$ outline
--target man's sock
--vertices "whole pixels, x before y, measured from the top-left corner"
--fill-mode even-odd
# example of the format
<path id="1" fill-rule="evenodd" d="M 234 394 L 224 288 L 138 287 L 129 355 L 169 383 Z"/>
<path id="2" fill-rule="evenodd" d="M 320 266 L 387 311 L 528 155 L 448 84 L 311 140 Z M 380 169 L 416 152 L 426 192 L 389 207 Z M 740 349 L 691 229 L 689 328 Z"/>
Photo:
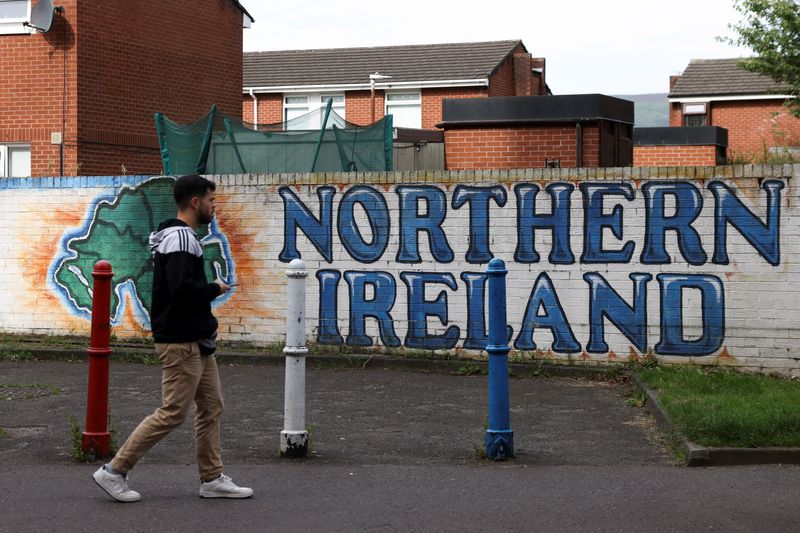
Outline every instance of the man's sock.
<path id="1" fill-rule="evenodd" d="M 124 473 L 116 470 L 112 467 L 110 463 L 109 463 L 105 465 L 105 470 L 113 475 L 125 475 Z"/>

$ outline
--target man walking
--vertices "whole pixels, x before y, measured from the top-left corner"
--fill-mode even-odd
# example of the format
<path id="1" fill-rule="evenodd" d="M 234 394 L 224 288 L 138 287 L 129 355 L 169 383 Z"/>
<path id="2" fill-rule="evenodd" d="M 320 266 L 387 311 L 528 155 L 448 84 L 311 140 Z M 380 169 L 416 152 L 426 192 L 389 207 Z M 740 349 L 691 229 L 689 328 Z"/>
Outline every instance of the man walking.
<path id="1" fill-rule="evenodd" d="M 151 321 L 156 353 L 162 364 L 162 405 L 140 423 L 110 462 L 96 471 L 93 476 L 94 481 L 118 502 L 133 502 L 141 500 L 140 494 L 129 488 L 127 474 L 149 449 L 185 420 L 192 403 L 196 403 L 195 432 L 197 462 L 201 479 L 200 496 L 208 498 L 246 498 L 253 495 L 252 489 L 238 486 L 223 473 L 220 443 L 220 417 L 223 410 L 223 400 L 217 365 L 214 356 L 217 321 L 211 312 L 211 302 L 231 288 L 220 279 L 208 284 L 204 268 L 203 249 L 194 231 L 201 225 L 210 223 L 215 213 L 215 184 L 197 174 L 179 177 L 175 182 L 173 192 L 178 209 L 177 218 L 164 221 L 149 238 L 154 262 Z"/>

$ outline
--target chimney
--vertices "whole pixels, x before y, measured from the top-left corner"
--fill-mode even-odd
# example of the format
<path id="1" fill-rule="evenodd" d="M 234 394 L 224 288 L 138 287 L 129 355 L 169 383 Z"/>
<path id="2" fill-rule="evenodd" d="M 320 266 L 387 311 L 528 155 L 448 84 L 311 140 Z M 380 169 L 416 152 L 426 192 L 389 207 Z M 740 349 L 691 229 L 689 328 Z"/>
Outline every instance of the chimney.
<path id="1" fill-rule="evenodd" d="M 532 94 L 537 95 L 547 95 L 545 72 L 546 68 L 546 58 L 531 58 L 531 68 L 533 72 L 532 80 L 532 84 L 534 91 Z"/>
<path id="2" fill-rule="evenodd" d="M 514 83 L 515 84 L 514 91 L 515 96 L 531 96 L 531 56 L 527 53 L 515 53 L 513 57 Z"/>
<path id="3" fill-rule="evenodd" d="M 669 92 L 672 93 L 674 89 L 674 87 L 677 82 L 681 77 L 680 75 L 671 75 L 669 81 Z"/>

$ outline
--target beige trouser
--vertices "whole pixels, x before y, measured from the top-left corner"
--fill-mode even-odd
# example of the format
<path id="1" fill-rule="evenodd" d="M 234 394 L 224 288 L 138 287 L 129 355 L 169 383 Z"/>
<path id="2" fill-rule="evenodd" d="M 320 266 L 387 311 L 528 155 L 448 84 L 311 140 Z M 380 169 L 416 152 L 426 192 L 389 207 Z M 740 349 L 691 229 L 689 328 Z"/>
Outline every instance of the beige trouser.
<path id="1" fill-rule="evenodd" d="M 201 478 L 205 480 L 216 479 L 222 472 L 220 437 L 220 417 L 224 408 L 220 381 L 216 361 L 213 356 L 201 356 L 196 343 L 155 344 L 156 353 L 162 364 L 162 406 L 142 421 L 118 451 L 111 463 L 112 468 L 126 474 L 148 450 L 175 428 L 184 422 L 193 401 L 196 405 L 195 432 L 197 462 Z"/>

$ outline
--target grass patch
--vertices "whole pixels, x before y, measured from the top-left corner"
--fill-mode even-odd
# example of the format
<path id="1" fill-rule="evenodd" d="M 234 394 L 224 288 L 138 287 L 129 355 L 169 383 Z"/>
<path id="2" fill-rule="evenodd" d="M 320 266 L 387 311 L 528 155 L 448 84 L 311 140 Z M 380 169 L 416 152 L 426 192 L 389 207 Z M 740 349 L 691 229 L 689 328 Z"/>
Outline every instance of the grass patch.
<path id="1" fill-rule="evenodd" d="M 800 382 L 761 375 L 742 374 L 732 371 L 691 367 L 658 367 L 640 370 L 641 377 L 652 388 L 657 390 L 662 405 L 678 431 L 690 440 L 702 445 L 716 447 L 800 447 Z"/>
<path id="2" fill-rule="evenodd" d="M 4 438 L 8 436 L 8 432 L 3 428 L 0 428 L 0 438 Z"/>

